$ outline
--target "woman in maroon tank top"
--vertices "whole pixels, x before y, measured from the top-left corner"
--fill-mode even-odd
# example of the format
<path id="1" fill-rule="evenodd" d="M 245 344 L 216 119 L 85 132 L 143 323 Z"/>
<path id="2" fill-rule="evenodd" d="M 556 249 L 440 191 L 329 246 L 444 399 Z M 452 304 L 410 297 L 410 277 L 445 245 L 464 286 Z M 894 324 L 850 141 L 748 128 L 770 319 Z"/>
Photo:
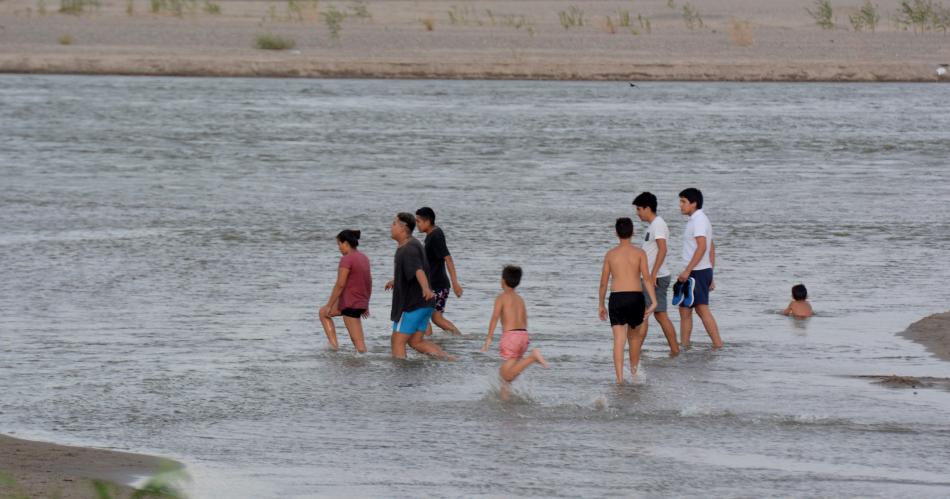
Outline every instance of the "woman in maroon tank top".
<path id="1" fill-rule="evenodd" d="M 319 310 L 319 317 L 332 349 L 337 350 L 338 344 L 333 317 L 342 316 L 344 324 L 357 351 L 363 354 L 366 350 L 362 326 L 361 317 L 368 317 L 372 283 L 369 259 L 357 249 L 361 231 L 353 230 L 343 230 L 336 237 L 339 250 L 343 256 L 340 261 L 337 279 L 327 304 Z"/>

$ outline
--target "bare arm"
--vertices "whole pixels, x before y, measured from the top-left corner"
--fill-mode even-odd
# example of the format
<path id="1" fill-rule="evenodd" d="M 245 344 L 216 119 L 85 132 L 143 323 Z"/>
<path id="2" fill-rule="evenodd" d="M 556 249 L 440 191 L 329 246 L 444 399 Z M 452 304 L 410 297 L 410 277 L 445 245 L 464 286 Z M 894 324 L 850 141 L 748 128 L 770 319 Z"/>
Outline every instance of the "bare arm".
<path id="1" fill-rule="evenodd" d="M 492 314 L 489 325 L 488 334 L 482 349 L 483 352 L 487 352 L 491 345 L 493 338 L 493 334 L 499 320 L 502 309 L 501 297 L 496 298 Z"/>
<path id="2" fill-rule="evenodd" d="M 610 272 L 609 266 L 606 255 L 605 255 L 599 287 L 599 316 L 600 320 L 606 320 L 607 316 L 607 312 L 605 304 L 606 295 Z"/>
<path id="3" fill-rule="evenodd" d="M 702 258 L 706 250 L 706 236 L 697 236 L 695 239 L 697 243 L 697 247 L 690 261 L 684 270 L 683 270 L 678 279 L 680 282 L 685 281 L 689 278 L 689 274 Z"/>
<path id="4" fill-rule="evenodd" d="M 419 269 L 415 272 L 415 276 L 420 285 L 422 289 L 423 297 L 426 301 L 432 299 L 434 295 L 429 285 L 427 278 L 423 269 Z"/>
<path id="5" fill-rule="evenodd" d="M 792 304 L 794 302 L 790 302 L 788 306 L 782 311 L 781 312 L 783 315 L 788 316 L 791 314 Z"/>
<path id="6" fill-rule="evenodd" d="M 650 307 L 646 310 L 645 309 L 644 318 L 648 317 L 655 309 L 657 304 L 655 292 L 655 284 L 651 285 L 648 284 L 646 287 L 646 291 L 651 301 Z M 647 275 L 643 273 L 648 272 L 647 258 L 643 253 L 640 264 L 640 269 L 641 275 Z"/>
<path id="7" fill-rule="evenodd" d="M 668 251 L 666 239 L 656 239 L 655 243 L 656 242 L 658 249 L 656 260 L 654 266 L 650 275 L 655 285 L 658 273 L 664 262 Z"/>
<path id="8" fill-rule="evenodd" d="M 326 307 L 332 309 L 342 294 L 347 282 L 350 269 L 345 267 L 338 268 L 338 276 L 335 284 L 333 288 L 329 299 Z"/>
<path id="9" fill-rule="evenodd" d="M 445 261 L 448 272 L 452 283 L 453 289 L 457 297 L 461 297 L 463 293 L 463 290 L 458 280 L 453 258 L 450 255 L 445 257 Z"/>

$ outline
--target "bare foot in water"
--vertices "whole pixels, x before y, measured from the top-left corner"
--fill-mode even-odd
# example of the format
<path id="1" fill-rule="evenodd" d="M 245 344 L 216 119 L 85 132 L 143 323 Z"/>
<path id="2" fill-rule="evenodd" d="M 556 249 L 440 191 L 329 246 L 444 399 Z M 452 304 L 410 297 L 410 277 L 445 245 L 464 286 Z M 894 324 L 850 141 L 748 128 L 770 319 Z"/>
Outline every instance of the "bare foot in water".
<path id="1" fill-rule="evenodd" d="M 531 353 L 531 357 L 537 362 L 544 368 L 548 368 L 549 365 L 544 358 L 541 353 L 539 348 L 534 348 Z"/>

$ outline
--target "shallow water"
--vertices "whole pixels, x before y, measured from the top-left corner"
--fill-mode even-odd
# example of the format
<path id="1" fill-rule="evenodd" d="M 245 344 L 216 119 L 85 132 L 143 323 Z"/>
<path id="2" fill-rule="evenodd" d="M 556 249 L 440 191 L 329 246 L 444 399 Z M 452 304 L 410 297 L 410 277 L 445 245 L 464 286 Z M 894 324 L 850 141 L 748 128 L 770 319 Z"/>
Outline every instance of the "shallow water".
<path id="1" fill-rule="evenodd" d="M 950 376 L 950 365 L 894 334 L 924 315 L 947 309 L 950 274 L 950 166 L 950 87 L 943 85 L 869 85 L 650 83 L 636 88 L 614 83 L 311 80 L 0 76 L 0 283 L 0 429 L 23 436 L 157 453 L 188 463 L 194 497 L 423 496 L 947 496 L 950 492 L 950 392 L 888 388 L 848 376 L 882 374 Z M 713 352 L 698 321 L 692 350 L 671 360 L 655 322 L 645 345 L 641 380 L 625 387 L 612 386 L 610 329 L 595 317 L 601 254 L 613 244 L 613 219 L 634 214 L 629 202 L 642 189 L 654 192 L 671 227 L 673 268 L 678 268 L 683 218 L 676 213 L 677 192 L 688 185 L 702 188 L 716 235 L 718 262 L 713 305 L 727 348 Z M 434 206 L 459 268 L 466 295 L 450 299 L 447 315 L 468 334 L 436 338 L 459 362 L 388 359 L 388 278 L 394 246 L 387 233 L 392 215 L 424 205 Z M 361 247 L 372 259 L 376 288 L 366 326 L 371 353 L 358 357 L 342 333 L 342 352 L 330 353 L 314 312 L 327 299 L 339 256 L 332 238 L 342 227 L 363 229 Z M 516 400 L 502 404 L 497 396 L 497 356 L 478 353 L 504 263 L 522 264 L 533 345 L 543 348 L 552 369 L 531 368 L 518 382 Z M 805 282 L 819 316 L 799 323 L 773 313 L 787 304 L 790 286 Z"/>

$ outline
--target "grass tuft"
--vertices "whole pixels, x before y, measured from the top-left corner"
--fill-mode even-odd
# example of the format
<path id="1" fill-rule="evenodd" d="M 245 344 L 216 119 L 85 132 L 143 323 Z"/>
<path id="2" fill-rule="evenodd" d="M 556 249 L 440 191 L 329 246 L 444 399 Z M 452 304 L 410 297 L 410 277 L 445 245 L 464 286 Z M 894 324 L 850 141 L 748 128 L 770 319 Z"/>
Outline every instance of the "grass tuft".
<path id="1" fill-rule="evenodd" d="M 912 28 L 915 34 L 924 33 L 930 31 L 940 31 L 946 34 L 950 28 L 950 8 L 946 7 L 941 3 L 936 3 L 931 0 L 902 0 L 899 5 L 897 13 L 894 19 L 895 23 L 902 29 Z"/>
<path id="2" fill-rule="evenodd" d="M 814 20 L 817 25 L 823 29 L 834 29 L 835 25 L 833 17 L 833 9 L 829 0 L 815 0 L 815 10 L 813 11 L 807 8 L 805 10 Z"/>
<path id="3" fill-rule="evenodd" d="M 83 13 L 88 9 L 92 8 L 99 9 L 101 6 L 101 0 L 61 0 L 59 12 L 64 14 L 79 15 Z"/>
<path id="4" fill-rule="evenodd" d="M 372 16 L 365 2 L 361 0 L 355 0 L 350 3 L 349 7 L 350 15 L 360 19 L 372 19 Z"/>
<path id="5" fill-rule="evenodd" d="M 205 0 L 203 10 L 206 14 L 217 15 L 221 14 L 221 8 L 219 4 L 212 2 L 208 0 Z"/>
<path id="6" fill-rule="evenodd" d="M 435 20 L 430 17 L 426 17 L 428 18 L 424 18 L 420 19 L 420 21 L 427 31 L 434 31 Z"/>
<path id="7" fill-rule="evenodd" d="M 255 40 L 255 48 L 263 50 L 287 50 L 292 48 L 296 45 L 294 39 L 271 34 L 259 34 Z"/>
<path id="8" fill-rule="evenodd" d="M 567 9 L 569 10 L 559 12 L 559 17 L 560 23 L 564 29 L 568 29 L 572 27 L 579 27 L 584 26 L 584 11 L 576 6 L 572 5 Z"/>
<path id="9" fill-rule="evenodd" d="M 850 23 L 855 31 L 869 31 L 874 32 L 880 20 L 880 17 L 877 11 L 877 7 L 869 0 L 865 0 L 865 2 L 857 14 L 849 16 Z"/>
<path id="10" fill-rule="evenodd" d="M 74 41 L 73 39 L 70 35 L 66 34 L 61 36 L 58 39 L 58 43 L 61 45 L 72 45 Z"/>
<path id="11" fill-rule="evenodd" d="M 699 11 L 689 3 L 686 3 L 682 9 L 682 16 L 685 24 L 688 29 L 693 30 L 698 28 L 702 28 L 705 26 Z"/>
<path id="12" fill-rule="evenodd" d="M 339 10 L 331 4 L 325 11 L 320 13 L 320 17 L 322 17 L 329 30 L 331 38 L 335 40 L 339 39 L 341 28 L 342 30 L 342 24 L 346 17 L 346 13 Z"/>

